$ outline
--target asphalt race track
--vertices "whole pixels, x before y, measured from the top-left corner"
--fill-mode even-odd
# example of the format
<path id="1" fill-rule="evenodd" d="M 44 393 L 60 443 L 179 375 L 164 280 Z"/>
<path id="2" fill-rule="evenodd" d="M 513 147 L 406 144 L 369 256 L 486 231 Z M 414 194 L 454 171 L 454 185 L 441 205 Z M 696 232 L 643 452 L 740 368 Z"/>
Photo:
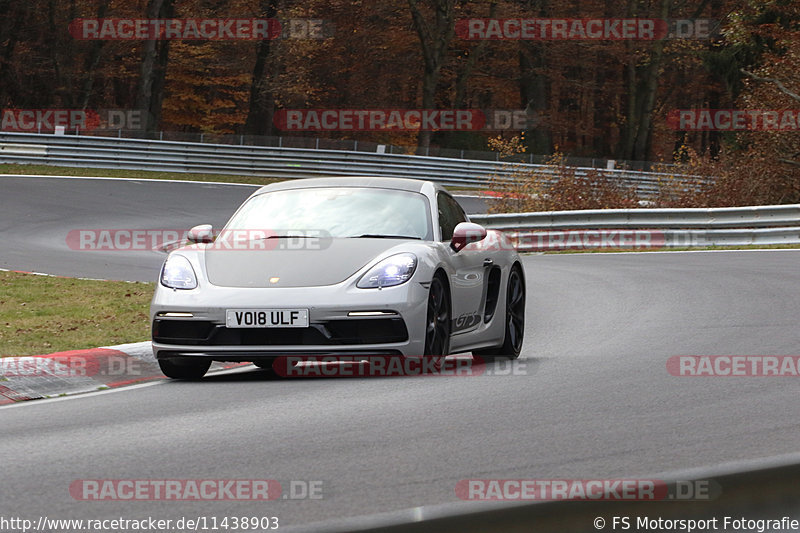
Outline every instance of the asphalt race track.
<path id="1" fill-rule="evenodd" d="M 0 409 L 0 456 L 2 460 L 0 515 L 36 518 L 159 518 L 245 516 L 279 516 L 281 527 L 458 501 L 454 489 L 458 480 L 480 478 L 550 478 L 573 479 L 653 477 L 660 473 L 798 451 L 798 378 L 691 378 L 670 376 L 665 365 L 672 355 L 797 355 L 800 342 L 800 251 L 749 251 L 745 252 L 696 253 L 531 255 L 523 258 L 528 284 L 526 343 L 514 375 L 464 377 L 275 379 L 256 369 L 206 377 L 202 382 L 168 382 L 47 402 L 33 402 Z M 220 223 L 251 189 L 165 184 L 2 179 L 1 267 L 120 279 L 152 279 L 146 269 L 159 266 L 161 254 L 135 262 L 124 255 L 93 260 L 90 253 L 63 254 L 53 230 L 87 227 L 174 227 L 203 222 Z M 273 502 L 75 501 L 68 490 L 73 481 L 83 479 L 261 479 L 323 481 L 323 499 Z M 507 366 L 497 363 L 486 368 L 487 374 L 504 372 Z M 179 190 L 183 201 L 172 205 Z"/>
<path id="2" fill-rule="evenodd" d="M 32 271 L 69 276 L 140 281 L 154 281 L 166 254 L 155 251 L 86 251 L 69 249 L 66 239 L 70 229 L 187 229 L 200 223 L 211 223 L 220 228 L 238 205 L 257 187 L 155 181 L 66 179 L 35 177 L 12 178 L 0 177 L 0 247 L 3 251 L 0 260 L 0 268 Z"/>
<path id="3" fill-rule="evenodd" d="M 0 268 L 56 274 L 67 276 L 138 281 L 154 281 L 165 255 L 159 252 L 103 251 L 74 250 L 67 245 L 69 230 L 93 229 L 158 230 L 186 230 L 198 224 L 210 223 L 219 230 L 246 197 L 256 190 L 258 186 L 151 180 L 92 179 L 62 179 L 42 176 L 0 177 Z M 459 201 L 468 213 L 486 212 L 485 200 L 472 197 L 458 197 Z"/>

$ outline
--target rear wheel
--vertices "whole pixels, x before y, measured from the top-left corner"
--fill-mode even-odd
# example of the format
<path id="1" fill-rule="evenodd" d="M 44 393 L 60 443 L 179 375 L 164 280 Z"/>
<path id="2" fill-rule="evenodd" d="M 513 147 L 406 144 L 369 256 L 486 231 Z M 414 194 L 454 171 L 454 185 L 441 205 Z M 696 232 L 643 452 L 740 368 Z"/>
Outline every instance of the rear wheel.
<path id="1" fill-rule="evenodd" d="M 175 379 L 198 379 L 202 378 L 210 367 L 211 360 L 203 358 L 183 358 L 158 359 L 158 362 L 161 370 L 167 377 Z"/>
<path id="2" fill-rule="evenodd" d="M 500 346 L 474 351 L 473 353 L 488 362 L 499 358 L 516 359 L 520 355 L 524 334 L 525 312 L 525 287 L 521 272 L 518 266 L 513 266 L 510 272 L 507 287 L 506 303 L 505 330 L 504 342 Z"/>
<path id="3" fill-rule="evenodd" d="M 426 326 L 426 332 L 423 356 L 435 358 L 434 364 L 436 369 L 440 369 L 443 363 L 444 358 L 449 354 L 450 346 L 451 322 L 450 313 L 450 302 L 449 293 L 445 282 L 440 274 L 436 274 L 431 282 L 427 307 Z"/>

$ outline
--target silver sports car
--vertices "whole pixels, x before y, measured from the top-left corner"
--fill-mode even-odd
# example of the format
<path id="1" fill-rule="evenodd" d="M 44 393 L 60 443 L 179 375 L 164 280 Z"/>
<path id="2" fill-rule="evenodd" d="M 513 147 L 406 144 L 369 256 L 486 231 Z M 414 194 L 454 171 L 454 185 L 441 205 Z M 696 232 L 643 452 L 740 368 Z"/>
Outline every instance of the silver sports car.
<path id="1" fill-rule="evenodd" d="M 434 357 L 440 362 L 447 354 L 472 351 L 483 358 L 518 357 L 524 337 L 525 279 L 519 256 L 504 234 L 471 223 L 462 208 L 443 187 L 428 181 L 389 178 L 343 177 L 295 180 L 264 186 L 248 198 L 217 235 L 208 224 L 190 229 L 187 245 L 172 251 L 164 263 L 151 305 L 153 350 L 165 375 L 173 378 L 192 379 L 204 376 L 212 361 L 247 361 L 268 369 L 279 356 L 311 355 Z"/>

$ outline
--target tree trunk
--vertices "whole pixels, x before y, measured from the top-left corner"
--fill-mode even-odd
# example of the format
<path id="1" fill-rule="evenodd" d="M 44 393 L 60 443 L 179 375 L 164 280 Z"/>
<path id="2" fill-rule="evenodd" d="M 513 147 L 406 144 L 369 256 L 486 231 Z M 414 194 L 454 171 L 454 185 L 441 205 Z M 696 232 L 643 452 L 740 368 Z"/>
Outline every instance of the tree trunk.
<path id="1" fill-rule="evenodd" d="M 169 50 L 169 40 L 152 40 L 144 41 L 139 81 L 136 100 L 136 109 L 142 113 L 142 120 L 145 130 L 149 132 L 155 131 L 160 120 Z M 147 18 L 156 19 L 172 18 L 173 12 L 174 0 L 150 0 L 147 9 Z"/>
<path id="2" fill-rule="evenodd" d="M 60 56 L 62 49 L 58 42 L 56 37 L 59 33 L 60 28 L 56 24 L 56 0 L 49 0 L 48 5 L 48 26 L 50 34 L 49 50 L 54 76 L 53 84 L 55 88 L 54 94 L 61 97 L 60 106 L 67 108 L 73 108 L 72 95 L 68 88 L 69 84 L 67 82 L 64 74 L 65 70 L 62 64 Z"/>
<path id="3" fill-rule="evenodd" d="M 86 109 L 88 105 L 96 75 L 96 71 L 100 61 L 102 51 L 106 42 L 105 40 L 96 40 L 91 45 L 90 52 L 84 64 L 84 78 L 80 94 L 78 100 L 80 109 Z M 100 19 L 104 18 L 109 4 L 109 0 L 101 0 L 97 8 L 96 18 Z"/>
<path id="4" fill-rule="evenodd" d="M 244 129 L 244 134 L 261 136 L 270 135 L 273 130 L 272 118 L 274 111 L 274 99 L 267 74 L 268 66 L 268 61 L 272 47 L 270 39 L 263 39 L 257 43 L 256 59 L 251 82 L 248 113 Z M 276 18 L 278 10 L 278 0 L 265 0 L 262 6 L 262 12 L 267 19 Z"/>
<path id="5" fill-rule="evenodd" d="M 5 107 L 14 101 L 18 106 L 20 101 L 24 101 L 24 97 L 20 94 L 16 83 L 12 81 L 11 72 L 11 62 L 19 37 L 19 32 L 15 30 L 20 27 L 28 14 L 28 3 L 22 3 L 11 8 L 10 0 L 0 0 L 0 11 L 6 15 L 0 23 L 4 38 L 0 39 L 3 44 L 0 53 L 0 106 Z M 11 9 L 15 10 L 13 18 L 9 14 Z M 6 41 L 5 36 L 8 36 Z"/>
<path id="6" fill-rule="evenodd" d="M 436 94 L 441 68 L 446 56 L 448 47 L 454 35 L 454 6 L 455 0 L 431 0 L 434 11 L 434 20 L 433 27 L 429 26 L 419 9 L 417 0 L 408 0 L 414 26 L 419 37 L 422 50 L 424 66 L 422 92 L 422 109 L 436 109 Z M 420 130 L 418 137 L 417 154 L 426 155 L 430 146 L 431 130 Z"/>
<path id="7" fill-rule="evenodd" d="M 553 150 L 552 130 L 548 121 L 543 119 L 550 106 L 550 90 L 547 74 L 547 43 L 522 40 L 519 43 L 518 59 L 519 69 L 519 88 L 521 107 L 526 110 L 527 124 L 525 132 L 527 149 L 529 153 L 539 155 L 550 154 Z M 549 16 L 549 2 L 545 0 L 526 0 L 518 3 L 523 11 L 544 19 Z"/>
<path id="8" fill-rule="evenodd" d="M 455 95 L 453 101 L 453 108 L 457 109 L 461 109 L 465 108 L 467 84 L 477 62 L 485 52 L 488 44 L 488 40 L 482 40 L 471 50 L 466 60 L 463 68 L 458 72 L 455 84 Z M 496 0 L 491 0 L 488 17 L 492 19 L 496 17 L 497 4 Z"/>
<path id="9" fill-rule="evenodd" d="M 628 66 L 629 84 L 629 104 L 628 109 L 629 115 L 622 148 L 623 159 L 646 160 L 650 159 L 653 123 L 653 114 L 655 109 L 657 93 L 660 85 L 659 81 L 664 59 L 664 40 L 658 40 L 652 45 L 646 67 L 638 69 L 631 62 Z M 668 19 L 674 0 L 662 0 L 657 17 L 664 20 Z M 695 11 L 693 18 L 697 18 L 705 7 L 709 0 L 703 0 Z"/>
<path id="10" fill-rule="evenodd" d="M 549 106 L 549 93 L 547 79 L 542 73 L 546 65 L 546 57 L 542 44 L 528 41 L 520 41 L 519 61 L 520 71 L 519 87 L 522 107 L 525 109 L 528 123 L 526 131 L 527 148 L 531 154 L 549 154 L 553 151 L 552 135 L 550 125 L 542 118 Z"/>
<path id="11" fill-rule="evenodd" d="M 637 99 L 638 73 L 636 65 L 637 61 L 635 50 L 636 43 L 632 41 L 627 41 L 625 45 L 628 60 L 625 65 L 624 78 L 626 86 L 625 92 L 627 96 L 625 118 L 625 122 L 621 130 L 621 137 L 617 153 L 617 159 L 627 160 L 632 158 L 633 149 L 636 137 L 636 129 L 639 122 Z M 635 0 L 629 0 L 627 7 L 625 17 L 632 17 L 636 3 Z"/>
<path id="12" fill-rule="evenodd" d="M 652 132 L 653 113 L 655 106 L 657 91 L 659 87 L 660 71 L 663 59 L 664 40 L 659 40 L 654 43 L 651 51 L 649 63 L 646 68 L 643 80 L 640 101 L 641 108 L 638 114 L 639 122 L 636 129 L 636 137 L 631 160 L 647 160 L 650 152 Z M 672 0 L 662 0 L 659 18 L 666 20 L 669 16 Z"/>

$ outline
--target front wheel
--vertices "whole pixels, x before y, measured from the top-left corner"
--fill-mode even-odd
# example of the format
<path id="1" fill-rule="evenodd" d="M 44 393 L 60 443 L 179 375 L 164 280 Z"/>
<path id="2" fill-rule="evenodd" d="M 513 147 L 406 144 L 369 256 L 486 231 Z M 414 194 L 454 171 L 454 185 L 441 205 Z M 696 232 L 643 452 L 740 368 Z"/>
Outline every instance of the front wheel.
<path id="1" fill-rule="evenodd" d="M 435 365 L 437 369 L 441 368 L 444 358 L 449 354 L 451 327 L 449 292 L 445 283 L 440 275 L 435 275 L 430 285 L 426 319 L 426 331 L 423 356 L 435 358 Z"/>
<path id="2" fill-rule="evenodd" d="M 521 350 L 524 335 L 525 313 L 525 286 L 519 267 L 515 266 L 510 271 L 507 288 L 506 302 L 505 331 L 504 342 L 500 346 L 474 351 L 473 353 L 488 362 L 501 358 L 510 359 L 515 359 L 519 357 Z"/>
<path id="3" fill-rule="evenodd" d="M 183 358 L 158 359 L 158 361 L 161 371 L 168 377 L 174 379 L 199 379 L 203 377 L 211 365 L 211 360 L 203 358 Z"/>

